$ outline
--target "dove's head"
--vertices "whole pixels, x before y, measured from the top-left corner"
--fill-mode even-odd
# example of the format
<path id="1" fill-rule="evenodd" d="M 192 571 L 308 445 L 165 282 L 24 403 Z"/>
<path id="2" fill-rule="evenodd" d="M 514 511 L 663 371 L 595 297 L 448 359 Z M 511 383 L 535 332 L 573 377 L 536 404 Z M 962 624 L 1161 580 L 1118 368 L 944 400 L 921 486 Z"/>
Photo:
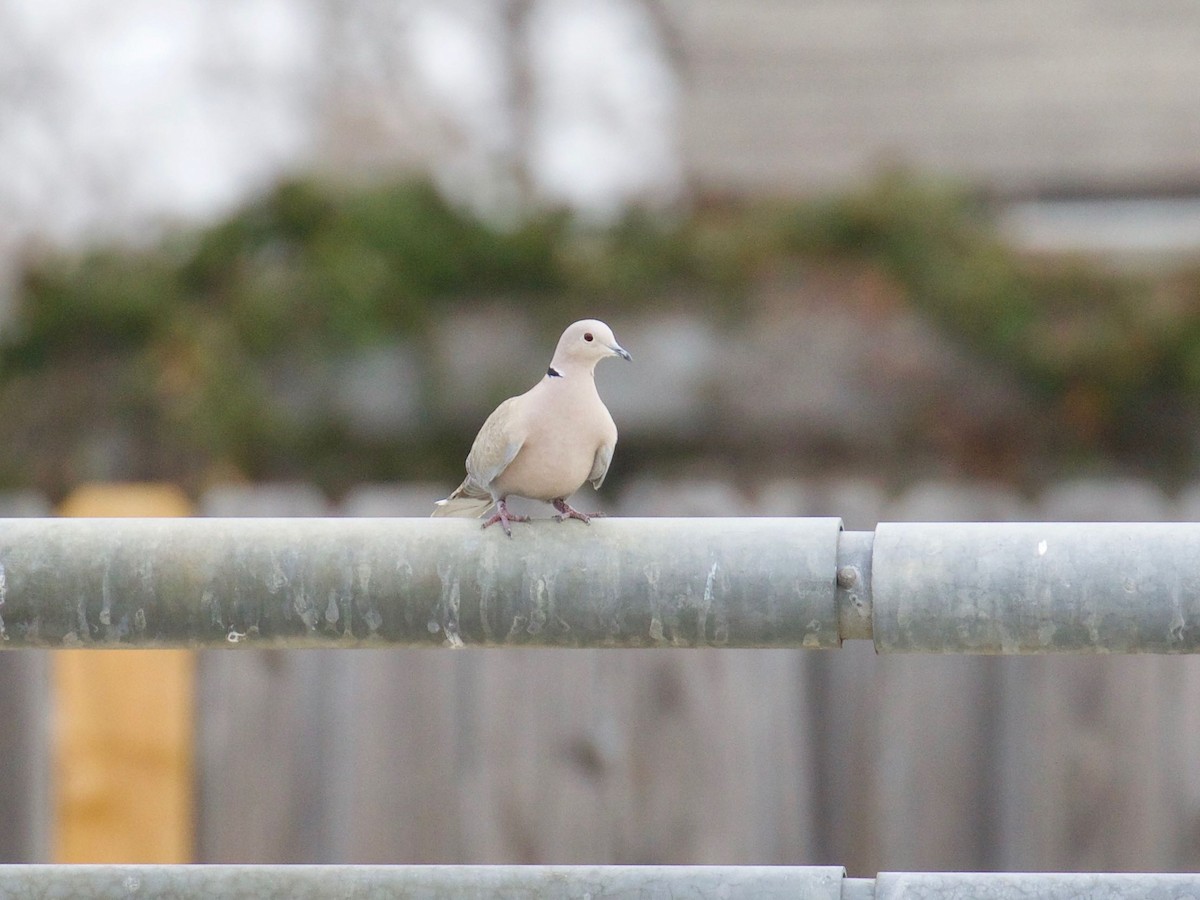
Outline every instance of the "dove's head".
<path id="1" fill-rule="evenodd" d="M 599 360 L 609 357 L 619 357 L 627 360 L 631 359 L 630 354 L 618 344 L 612 331 L 606 324 L 594 319 L 586 319 L 574 323 L 565 330 L 557 346 L 552 363 L 552 368 L 559 369 L 569 366 L 584 367 L 591 371 Z"/>

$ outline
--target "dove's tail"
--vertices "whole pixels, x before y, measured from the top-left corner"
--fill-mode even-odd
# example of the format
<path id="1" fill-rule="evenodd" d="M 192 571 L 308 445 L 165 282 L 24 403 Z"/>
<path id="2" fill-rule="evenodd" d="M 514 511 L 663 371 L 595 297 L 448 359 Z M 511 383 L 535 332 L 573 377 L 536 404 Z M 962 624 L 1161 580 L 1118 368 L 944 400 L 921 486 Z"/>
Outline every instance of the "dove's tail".
<path id="1" fill-rule="evenodd" d="M 496 502 L 490 495 L 473 488 L 465 482 L 445 499 L 436 502 L 432 517 L 481 517 Z"/>

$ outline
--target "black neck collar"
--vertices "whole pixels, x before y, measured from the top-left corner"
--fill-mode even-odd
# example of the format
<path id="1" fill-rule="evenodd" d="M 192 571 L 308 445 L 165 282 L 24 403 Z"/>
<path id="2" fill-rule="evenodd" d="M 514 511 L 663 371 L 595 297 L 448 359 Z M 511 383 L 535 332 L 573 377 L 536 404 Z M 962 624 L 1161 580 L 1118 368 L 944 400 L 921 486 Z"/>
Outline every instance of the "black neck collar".
<path id="1" fill-rule="evenodd" d="M 560 378 L 564 376 L 559 372 L 551 366 L 547 370 L 547 376 L 551 378 Z"/>

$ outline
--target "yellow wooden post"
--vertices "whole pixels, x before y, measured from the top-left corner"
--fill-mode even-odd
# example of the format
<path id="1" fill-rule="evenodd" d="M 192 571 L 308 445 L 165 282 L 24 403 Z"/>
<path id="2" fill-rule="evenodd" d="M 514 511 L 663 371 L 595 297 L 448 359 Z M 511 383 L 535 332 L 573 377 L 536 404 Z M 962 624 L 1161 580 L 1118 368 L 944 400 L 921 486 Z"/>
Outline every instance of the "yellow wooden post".
<path id="1" fill-rule="evenodd" d="M 130 650 L 69 650 L 53 653 L 55 728 L 54 775 L 55 804 L 54 861 L 62 863 L 188 863 L 193 857 L 193 697 L 195 658 L 190 651 Z M 65 516 L 187 516 L 192 509 L 185 495 L 172 485 L 83 485 L 67 498 L 58 511 Z"/>

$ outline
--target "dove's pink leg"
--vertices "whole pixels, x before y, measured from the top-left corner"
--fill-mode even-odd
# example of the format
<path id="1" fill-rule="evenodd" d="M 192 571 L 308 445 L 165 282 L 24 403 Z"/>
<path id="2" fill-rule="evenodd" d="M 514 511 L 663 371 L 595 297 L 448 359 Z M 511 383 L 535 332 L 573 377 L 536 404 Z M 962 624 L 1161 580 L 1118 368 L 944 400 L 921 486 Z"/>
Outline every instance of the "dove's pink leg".
<path id="1" fill-rule="evenodd" d="M 559 523 L 570 518 L 578 519 L 586 524 L 590 524 L 590 518 L 603 517 L 604 513 L 596 512 L 598 513 L 587 514 L 577 511 L 566 503 L 564 499 L 560 498 L 552 501 L 554 508 L 560 513 L 554 517 Z"/>
<path id="2" fill-rule="evenodd" d="M 501 498 L 497 504 L 497 512 L 480 526 L 486 528 L 493 524 L 500 523 L 505 533 L 511 538 L 512 534 L 509 525 L 510 522 L 529 522 L 529 516 L 517 515 L 509 513 L 506 503 L 506 498 Z"/>

